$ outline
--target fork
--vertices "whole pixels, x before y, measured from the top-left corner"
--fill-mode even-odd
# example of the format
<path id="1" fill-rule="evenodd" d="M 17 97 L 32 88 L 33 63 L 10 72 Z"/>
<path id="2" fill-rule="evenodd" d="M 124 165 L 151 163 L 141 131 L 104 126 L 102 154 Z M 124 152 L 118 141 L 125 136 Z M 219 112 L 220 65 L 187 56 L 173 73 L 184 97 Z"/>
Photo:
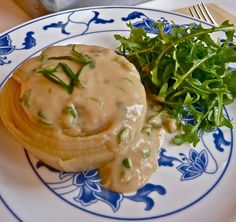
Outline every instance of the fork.
<path id="1" fill-rule="evenodd" d="M 207 6 L 203 3 L 198 4 L 194 5 L 189 8 L 189 11 L 192 17 L 199 19 L 203 21 L 205 21 L 212 24 L 216 26 L 218 26 L 217 22 L 214 19 L 211 15 L 208 9 L 207 10 Z"/>

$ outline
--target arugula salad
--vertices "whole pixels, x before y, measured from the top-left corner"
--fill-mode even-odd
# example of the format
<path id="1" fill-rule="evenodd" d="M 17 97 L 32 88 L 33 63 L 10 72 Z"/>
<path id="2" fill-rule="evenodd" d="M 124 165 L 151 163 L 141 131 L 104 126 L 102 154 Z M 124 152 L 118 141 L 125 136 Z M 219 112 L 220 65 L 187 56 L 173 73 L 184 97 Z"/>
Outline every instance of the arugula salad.
<path id="1" fill-rule="evenodd" d="M 142 29 L 135 28 L 128 24 L 131 31 L 129 37 L 124 37 L 120 35 L 115 35 L 116 40 L 120 41 L 120 45 L 117 50 L 131 62 L 135 65 L 140 74 L 143 85 L 145 86 L 146 92 L 152 96 L 157 104 L 161 104 L 163 108 L 169 115 L 177 120 L 181 130 L 180 134 L 175 136 L 173 140 L 175 144 L 180 145 L 186 142 L 192 143 L 194 147 L 199 141 L 199 133 L 210 131 L 217 127 L 225 126 L 231 128 L 233 123 L 224 116 L 224 106 L 233 102 L 236 95 L 236 70 L 230 67 L 230 63 L 236 63 L 236 46 L 232 44 L 235 30 L 234 26 L 225 21 L 220 27 L 205 28 L 201 25 L 193 24 L 186 26 L 173 25 L 173 31 L 164 35 L 163 28 L 164 24 L 158 21 L 155 25 L 158 29 L 158 34 L 150 36 Z M 225 33 L 225 39 L 216 42 L 212 39 L 211 33 L 222 31 Z M 184 121 L 190 117 L 193 121 Z"/>

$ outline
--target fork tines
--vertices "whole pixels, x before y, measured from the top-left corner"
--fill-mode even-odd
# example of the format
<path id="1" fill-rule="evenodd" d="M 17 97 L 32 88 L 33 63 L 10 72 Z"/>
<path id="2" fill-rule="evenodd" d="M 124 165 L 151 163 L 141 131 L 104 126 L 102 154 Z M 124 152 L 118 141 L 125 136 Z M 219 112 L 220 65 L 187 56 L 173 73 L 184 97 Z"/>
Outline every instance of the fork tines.
<path id="1" fill-rule="evenodd" d="M 215 25 L 217 25 L 217 24 L 211 15 L 206 6 L 204 3 L 199 3 L 201 4 L 193 5 L 192 8 L 189 8 L 190 14 L 191 12 L 192 17 L 199 18 L 199 19 Z"/>

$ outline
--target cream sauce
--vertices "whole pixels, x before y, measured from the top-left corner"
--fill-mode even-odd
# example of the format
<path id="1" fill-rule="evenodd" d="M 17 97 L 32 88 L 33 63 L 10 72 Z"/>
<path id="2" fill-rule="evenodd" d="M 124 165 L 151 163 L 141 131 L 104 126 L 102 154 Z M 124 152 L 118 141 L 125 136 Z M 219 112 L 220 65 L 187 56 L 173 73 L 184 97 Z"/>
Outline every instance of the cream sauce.
<path id="1" fill-rule="evenodd" d="M 24 63 L 16 73 L 13 78 L 17 80 L 21 85 L 21 105 L 31 122 L 40 127 L 51 128 L 58 136 L 62 135 L 70 137 L 81 137 L 85 138 L 106 131 L 107 133 L 106 145 L 108 145 L 114 154 L 113 160 L 107 164 L 100 167 L 100 173 L 104 186 L 112 190 L 122 192 L 131 192 L 142 186 L 150 177 L 157 167 L 156 155 L 159 147 L 164 135 L 164 130 L 149 123 L 150 118 L 157 113 L 151 110 L 147 112 L 146 94 L 138 73 L 134 66 L 124 58 L 116 54 L 111 50 L 96 46 L 76 45 L 75 50 L 81 53 L 91 60 L 92 65 L 85 65 L 80 73 L 79 78 L 81 86 L 75 86 L 71 94 L 66 91 L 62 86 L 55 83 L 42 75 L 42 70 L 51 70 L 58 66 L 58 63 L 66 63 L 75 74 L 81 69 L 82 65 L 75 62 L 64 59 L 54 59 L 51 57 L 66 56 L 74 56 L 72 52 L 73 45 L 67 46 L 55 46 L 44 50 L 40 56 L 31 59 Z M 70 79 L 62 68 L 58 68 L 54 74 L 62 81 L 69 86 Z"/>
<path id="2" fill-rule="evenodd" d="M 162 118 L 159 113 L 151 109 L 151 106 L 148 106 L 148 110 L 144 124 L 142 130 L 138 132 L 135 138 L 131 143 L 119 150 L 117 152 L 114 160 L 110 163 L 101 168 L 99 172 L 103 179 L 104 186 L 113 190 L 121 192 L 131 192 L 143 186 L 150 178 L 153 172 L 157 171 L 157 155 L 160 147 L 163 141 L 165 133 L 165 127 L 157 126 L 149 121 L 153 118 L 157 116 L 162 123 Z"/>

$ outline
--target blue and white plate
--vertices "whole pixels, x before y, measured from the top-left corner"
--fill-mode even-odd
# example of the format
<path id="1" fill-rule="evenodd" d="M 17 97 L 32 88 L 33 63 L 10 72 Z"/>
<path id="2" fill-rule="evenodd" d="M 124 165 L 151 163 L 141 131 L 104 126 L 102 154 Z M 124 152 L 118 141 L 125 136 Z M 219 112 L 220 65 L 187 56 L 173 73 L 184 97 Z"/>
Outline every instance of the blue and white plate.
<path id="1" fill-rule="evenodd" d="M 76 222 L 80 221 L 87 222 L 141 221 L 174 222 L 184 221 L 191 222 L 227 222 L 236 220 L 236 148 L 234 144 L 235 133 L 234 129 L 219 128 L 214 131 L 201 136 L 201 141 L 195 150 L 189 145 L 177 147 L 170 144 L 168 137 L 162 147 L 158 158 L 159 168 L 148 183 L 142 188 L 133 193 L 115 193 L 101 187 L 99 177 L 96 170 L 78 173 L 62 173 L 46 166 L 22 149 L 18 143 L 8 134 L 1 122 L 0 127 L 0 201 L 0 222 L 14 221 L 33 222 Z M 181 25 L 186 25 L 193 22 L 200 22 L 191 18 L 175 13 L 149 9 L 129 7 L 100 7 L 98 8 L 86 8 L 62 12 L 37 19 L 17 27 L 5 33 L 0 36 L 0 81 L 1 87 L 16 68 L 27 59 L 38 54 L 42 49 L 55 44 L 64 45 L 74 43 L 95 44 L 115 49 L 118 45 L 114 38 L 114 34 L 128 35 L 127 22 L 131 22 L 135 27 L 143 27 L 147 32 L 155 34 L 157 31 L 152 25 L 154 21 L 159 20 L 165 23 L 165 33 L 170 32 L 172 28 L 171 21 Z M 236 105 L 232 104 L 224 109 L 226 117 L 234 120 L 235 116 Z M 224 34 L 218 33 L 215 38 L 224 38 Z M 8 215 L 1 213 L 8 211 Z M 204 26 L 210 26 L 206 22 Z"/>

